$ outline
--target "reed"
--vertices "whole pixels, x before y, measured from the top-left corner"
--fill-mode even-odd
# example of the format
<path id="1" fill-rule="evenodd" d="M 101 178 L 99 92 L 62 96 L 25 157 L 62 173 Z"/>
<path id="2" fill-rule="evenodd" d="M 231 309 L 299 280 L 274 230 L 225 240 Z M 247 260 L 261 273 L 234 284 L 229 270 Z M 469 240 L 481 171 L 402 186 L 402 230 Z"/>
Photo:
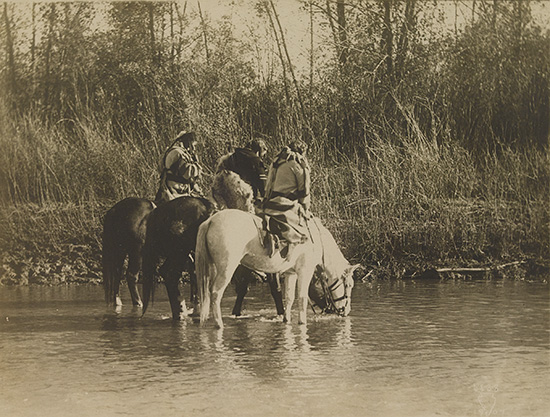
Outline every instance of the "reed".
<path id="1" fill-rule="evenodd" d="M 401 276 L 409 270 L 439 266 L 494 263 L 527 258 L 546 258 L 550 252 L 548 228 L 550 219 L 547 201 L 550 171 L 546 152 L 533 152 L 529 155 L 515 151 L 508 151 L 499 156 L 487 156 L 481 165 L 476 162 L 477 158 L 451 140 L 444 145 L 430 144 L 402 137 L 398 146 L 375 136 L 365 145 L 366 153 L 364 157 L 343 157 L 314 165 L 314 209 L 333 232 L 348 256 L 380 271 L 382 275 Z"/>
<path id="2" fill-rule="evenodd" d="M 313 137 L 311 147 L 313 210 L 333 233 L 347 257 L 377 271 L 378 276 L 400 278 L 409 270 L 440 266 L 482 264 L 548 257 L 550 246 L 548 239 L 550 219 L 547 201 L 550 181 L 550 166 L 546 150 L 521 151 L 508 149 L 500 153 L 473 154 L 451 138 L 438 142 L 427 139 L 411 128 L 400 134 L 389 128 L 364 138 L 354 154 L 326 153 L 323 148 L 330 138 L 321 136 Z M 153 197 L 157 187 L 160 150 L 150 144 L 167 142 L 158 137 L 146 139 L 130 131 L 123 142 L 98 120 L 91 118 L 48 124 L 31 115 L 2 126 L 0 165 L 1 192 L 0 251 L 14 263 L 13 253 L 24 253 L 27 258 L 51 257 L 64 252 L 70 259 L 78 257 L 69 248 L 76 248 L 98 268 L 103 213 L 115 202 L 127 196 Z M 223 153 L 228 136 L 223 134 L 231 123 L 230 118 L 221 118 L 204 124 L 201 128 L 209 146 L 202 146 L 199 156 L 207 169 L 202 188 L 208 192 L 215 159 Z M 270 143 L 272 155 L 286 138 L 299 135 L 301 131 L 288 116 Z"/>

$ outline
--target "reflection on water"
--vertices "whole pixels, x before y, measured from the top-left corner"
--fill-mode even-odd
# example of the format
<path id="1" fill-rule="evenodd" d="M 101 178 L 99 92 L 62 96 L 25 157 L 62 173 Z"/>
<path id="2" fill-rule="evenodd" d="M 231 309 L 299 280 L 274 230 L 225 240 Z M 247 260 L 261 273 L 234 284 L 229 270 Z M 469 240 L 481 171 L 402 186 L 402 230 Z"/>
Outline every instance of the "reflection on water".
<path id="1" fill-rule="evenodd" d="M 276 312 L 267 287 L 255 285 L 246 300 L 248 317 L 239 319 L 224 317 L 225 330 L 199 326 L 190 319 L 175 324 L 169 317 L 169 307 L 161 289 L 157 301 L 142 319 L 140 310 L 125 305 L 118 313 L 105 308 L 100 287 L 0 288 L 0 416 L 60 416 L 179 415 L 218 416 L 230 413 L 240 416 L 436 416 L 545 416 L 549 408 L 550 322 L 549 292 L 547 284 L 509 281 L 450 281 L 442 282 L 379 282 L 355 285 L 352 312 L 348 318 L 314 316 L 311 311 L 308 326 L 288 325 L 276 320 Z M 229 315 L 234 297 L 229 289 L 221 307 Z"/>

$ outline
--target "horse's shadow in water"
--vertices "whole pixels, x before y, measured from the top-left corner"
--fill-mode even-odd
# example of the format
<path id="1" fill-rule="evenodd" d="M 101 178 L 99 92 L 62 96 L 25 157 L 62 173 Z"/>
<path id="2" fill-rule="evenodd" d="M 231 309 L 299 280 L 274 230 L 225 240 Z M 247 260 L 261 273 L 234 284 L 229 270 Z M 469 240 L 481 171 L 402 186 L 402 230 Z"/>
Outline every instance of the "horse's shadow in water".
<path id="1" fill-rule="evenodd" d="M 124 275 L 127 282 L 133 306 L 141 308 L 144 304 L 140 296 L 137 285 L 140 270 L 143 276 L 143 295 L 146 307 L 154 292 L 154 281 L 157 274 L 162 277 L 167 291 L 173 318 L 179 320 L 186 312 L 185 301 L 180 297 L 179 282 L 183 272 L 189 272 L 191 286 L 190 297 L 192 303 L 196 303 L 196 280 L 193 260 L 190 256 L 195 247 L 197 233 L 199 225 L 213 214 L 215 209 L 212 203 L 207 199 L 195 197 L 181 197 L 166 203 L 156 208 L 150 200 L 136 197 L 129 197 L 115 204 L 105 215 L 103 227 L 103 247 L 102 252 L 103 274 L 103 283 L 106 302 L 120 310 L 122 303 L 120 292 L 120 283 Z M 240 317 L 243 300 L 248 290 L 250 282 L 255 279 L 252 271 L 244 267 L 236 269 L 234 277 L 235 288 L 237 296 L 232 314 Z M 282 293 L 278 277 L 267 276 L 279 315 L 283 315 Z M 128 258 L 125 274 L 123 265 Z"/>

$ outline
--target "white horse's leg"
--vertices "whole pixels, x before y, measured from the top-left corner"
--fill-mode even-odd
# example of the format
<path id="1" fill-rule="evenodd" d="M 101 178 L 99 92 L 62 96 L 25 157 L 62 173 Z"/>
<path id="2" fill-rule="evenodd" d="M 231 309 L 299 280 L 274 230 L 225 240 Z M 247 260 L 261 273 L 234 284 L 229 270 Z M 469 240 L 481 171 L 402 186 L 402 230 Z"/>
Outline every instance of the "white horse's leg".
<path id="1" fill-rule="evenodd" d="M 231 281 L 231 279 L 238 263 L 233 266 L 228 266 L 221 270 L 218 270 L 216 277 L 211 289 L 211 306 L 213 317 L 215 321 L 217 327 L 221 329 L 223 328 L 223 323 L 221 309 L 221 301 L 225 290 Z"/>
<path id="2" fill-rule="evenodd" d="M 308 294 L 310 283 L 313 277 L 315 266 L 316 265 L 307 263 L 297 270 L 297 275 L 298 277 L 297 281 L 298 293 L 298 305 L 299 311 L 298 324 L 306 324 L 307 322 Z"/>
<path id="3" fill-rule="evenodd" d="M 284 322 L 289 323 L 291 322 L 291 311 L 295 296 L 297 277 L 296 273 L 286 273 L 285 276 L 285 293 L 284 297 L 285 299 L 284 318 Z"/>
<path id="4" fill-rule="evenodd" d="M 308 291 L 310 279 L 306 279 L 302 278 L 298 280 L 298 324 L 306 324 L 307 320 L 308 296 Z M 307 280 L 307 285 L 305 284 Z"/>

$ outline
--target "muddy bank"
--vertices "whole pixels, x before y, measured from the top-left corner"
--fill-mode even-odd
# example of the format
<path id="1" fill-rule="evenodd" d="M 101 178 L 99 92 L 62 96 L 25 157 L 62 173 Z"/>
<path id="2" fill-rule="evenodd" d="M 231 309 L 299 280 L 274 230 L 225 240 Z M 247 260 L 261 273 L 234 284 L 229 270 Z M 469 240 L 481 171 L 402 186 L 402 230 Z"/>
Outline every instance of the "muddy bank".
<path id="1" fill-rule="evenodd" d="M 67 244 L 61 244 L 54 247 L 47 247 L 39 252 L 24 249 L 0 254 L 0 285 L 58 285 L 83 283 L 88 284 L 102 284 L 101 256 L 99 248 L 95 248 L 87 245 Z M 358 281 L 371 281 L 379 279 L 426 280 L 457 279 L 506 279 L 548 281 L 550 277 L 550 261 L 528 259 L 507 263 L 481 264 L 477 262 L 470 262 L 465 265 L 457 265 L 450 262 L 451 266 L 431 265 L 425 262 L 423 265 L 397 264 L 391 267 L 363 265 L 357 269 L 354 278 Z"/>
<path id="2" fill-rule="evenodd" d="M 55 247 L 44 248 L 40 253 L 23 249 L 6 253 L 0 254 L 0 285 L 58 285 L 74 283 L 100 284 L 102 279 L 101 266 L 101 257 L 98 251 L 86 245 L 63 244 Z"/>

